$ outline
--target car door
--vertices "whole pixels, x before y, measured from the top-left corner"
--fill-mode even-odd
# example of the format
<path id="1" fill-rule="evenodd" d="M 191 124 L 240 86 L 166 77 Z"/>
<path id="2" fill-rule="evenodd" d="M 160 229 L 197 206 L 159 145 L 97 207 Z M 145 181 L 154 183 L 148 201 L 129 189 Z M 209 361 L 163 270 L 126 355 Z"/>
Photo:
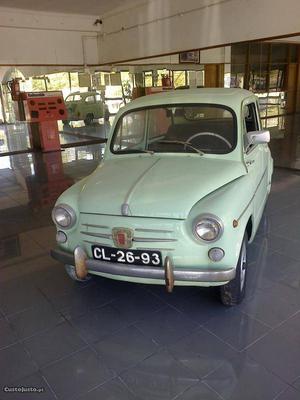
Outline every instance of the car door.
<path id="1" fill-rule="evenodd" d="M 248 143 L 246 132 L 261 130 L 261 124 L 256 101 L 252 101 L 243 103 L 243 116 L 244 138 L 244 158 L 249 175 L 252 189 L 253 205 L 254 229 L 255 231 L 260 220 L 264 207 L 267 196 L 268 178 L 268 158 L 266 155 L 266 148 L 268 149 L 267 144 L 254 144 Z"/>

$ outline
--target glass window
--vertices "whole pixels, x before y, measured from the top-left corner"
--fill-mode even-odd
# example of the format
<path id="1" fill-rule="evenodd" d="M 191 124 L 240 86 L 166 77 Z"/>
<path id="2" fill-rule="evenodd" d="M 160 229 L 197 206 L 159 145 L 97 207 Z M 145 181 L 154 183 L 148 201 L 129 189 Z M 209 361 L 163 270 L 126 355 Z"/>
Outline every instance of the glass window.
<path id="1" fill-rule="evenodd" d="M 80 94 L 76 94 L 75 96 L 74 94 L 74 101 L 81 101 L 81 95 Z"/>
<path id="2" fill-rule="evenodd" d="M 144 72 L 144 86 L 147 87 L 151 87 L 153 86 L 152 71 L 146 71 L 148 72 Z"/>
<path id="3" fill-rule="evenodd" d="M 183 86 L 186 86 L 186 72 L 184 71 L 173 71 L 173 84 L 175 88 Z"/>
<path id="4" fill-rule="evenodd" d="M 89 95 L 91 96 L 88 96 L 85 98 L 85 102 L 88 103 L 95 103 L 95 96 L 93 95 Z"/>
<path id="5" fill-rule="evenodd" d="M 217 154 L 223 154 L 231 152 L 234 148 L 236 144 L 236 120 L 233 112 L 226 108 L 221 106 L 209 105 L 170 105 L 148 108 L 141 110 L 132 111 L 124 115 L 118 122 L 112 139 L 111 150 L 116 153 L 147 152 L 165 152 L 178 153 L 203 151 L 204 153 Z"/>
<path id="6" fill-rule="evenodd" d="M 74 96 L 68 96 L 65 101 L 68 102 L 70 102 L 74 100 Z"/>

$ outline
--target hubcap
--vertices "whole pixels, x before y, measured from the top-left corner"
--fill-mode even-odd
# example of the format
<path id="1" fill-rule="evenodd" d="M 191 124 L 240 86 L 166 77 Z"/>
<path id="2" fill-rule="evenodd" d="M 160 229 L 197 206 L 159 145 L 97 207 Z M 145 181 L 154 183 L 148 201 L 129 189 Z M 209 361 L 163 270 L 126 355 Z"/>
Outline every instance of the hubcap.
<path id="1" fill-rule="evenodd" d="M 244 241 L 242 245 L 240 264 L 240 289 L 242 292 L 245 283 L 246 271 L 246 245 Z"/>

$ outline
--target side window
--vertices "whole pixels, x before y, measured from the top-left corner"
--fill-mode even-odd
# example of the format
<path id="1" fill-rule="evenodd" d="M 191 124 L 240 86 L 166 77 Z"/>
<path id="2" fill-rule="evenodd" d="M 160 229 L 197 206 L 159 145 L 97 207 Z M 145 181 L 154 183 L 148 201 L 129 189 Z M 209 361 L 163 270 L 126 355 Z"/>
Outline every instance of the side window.
<path id="1" fill-rule="evenodd" d="M 95 96 L 93 95 L 89 96 L 88 95 L 85 99 L 85 102 L 88 103 L 95 103 Z"/>
<path id="2" fill-rule="evenodd" d="M 259 129 L 258 124 L 256 110 L 255 103 L 253 103 L 246 105 L 244 108 L 244 115 L 246 132 L 255 131 Z"/>
<path id="3" fill-rule="evenodd" d="M 259 122 L 257 118 L 256 106 L 254 102 L 249 104 L 245 105 L 243 109 L 244 121 L 244 144 L 245 150 L 249 150 L 252 146 L 249 142 L 248 144 L 246 133 L 248 132 L 255 131 L 259 130 Z"/>

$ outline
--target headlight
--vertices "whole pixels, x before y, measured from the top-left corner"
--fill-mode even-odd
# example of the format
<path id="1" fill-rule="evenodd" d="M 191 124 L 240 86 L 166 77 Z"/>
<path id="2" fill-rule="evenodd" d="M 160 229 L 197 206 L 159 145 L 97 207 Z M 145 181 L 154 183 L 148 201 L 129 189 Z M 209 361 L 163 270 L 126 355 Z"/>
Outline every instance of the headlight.
<path id="1" fill-rule="evenodd" d="M 69 206 L 65 204 L 60 204 L 56 206 L 55 206 L 52 212 L 52 218 L 55 224 L 62 228 L 68 229 L 75 225 L 76 221 L 76 214 L 74 210 Z"/>
<path id="2" fill-rule="evenodd" d="M 198 217 L 194 222 L 193 229 L 194 236 L 198 239 L 200 239 L 206 242 L 213 242 L 219 239 L 223 232 L 223 222 L 213 215 L 207 214 Z"/>

